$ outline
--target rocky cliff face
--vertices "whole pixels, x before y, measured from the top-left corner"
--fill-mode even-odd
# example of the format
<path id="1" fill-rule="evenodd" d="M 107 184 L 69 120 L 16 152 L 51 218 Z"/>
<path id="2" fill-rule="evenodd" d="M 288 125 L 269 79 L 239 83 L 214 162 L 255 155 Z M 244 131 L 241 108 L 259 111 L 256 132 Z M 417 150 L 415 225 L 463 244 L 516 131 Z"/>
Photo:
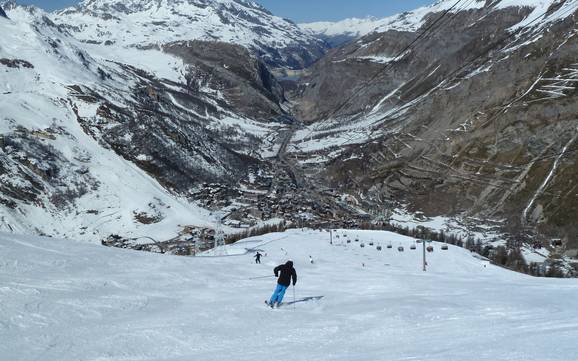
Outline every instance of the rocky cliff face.
<path id="1" fill-rule="evenodd" d="M 267 122 L 283 113 L 279 105 L 285 101 L 284 90 L 263 62 L 252 56 L 246 48 L 236 45 L 218 42 L 189 41 L 166 44 L 163 48 L 164 52 L 178 56 L 182 59 L 188 68 L 187 80 L 191 88 L 206 86 L 214 89 L 219 88 L 235 111 L 252 119 L 259 119 Z"/>
<path id="2" fill-rule="evenodd" d="M 428 215 L 462 216 L 485 220 L 502 220 L 505 227 L 519 234 L 530 228 L 552 237 L 564 237 L 575 242 L 578 223 L 578 197 L 576 175 L 578 171 L 576 85 L 577 69 L 575 59 L 578 44 L 574 31 L 576 5 L 568 1 L 553 1 L 546 4 L 529 1 L 513 7 L 509 2 L 479 2 L 477 7 L 450 13 L 448 21 L 426 36 L 414 47 L 397 56 L 420 32 L 392 30 L 372 34 L 336 50 L 314 66 L 309 76 L 303 79 L 295 96 L 299 117 L 313 125 L 296 135 L 296 152 L 303 158 L 323 159 L 328 168 L 321 175 L 330 179 L 333 186 L 358 195 L 369 204 L 404 202 L 412 211 L 421 211 Z M 434 12 L 423 16 L 422 30 L 434 23 L 442 13 Z"/>

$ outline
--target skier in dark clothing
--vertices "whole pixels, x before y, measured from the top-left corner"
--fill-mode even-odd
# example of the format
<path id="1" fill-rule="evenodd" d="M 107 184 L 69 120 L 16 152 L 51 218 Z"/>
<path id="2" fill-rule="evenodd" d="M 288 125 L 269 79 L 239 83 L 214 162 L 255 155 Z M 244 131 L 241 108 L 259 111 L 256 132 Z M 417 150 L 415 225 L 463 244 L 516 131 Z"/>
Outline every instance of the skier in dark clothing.
<path id="1" fill-rule="evenodd" d="M 291 280 L 294 287 L 297 281 L 297 275 L 295 270 L 293 267 L 293 263 L 290 259 L 288 262 L 282 265 L 277 266 L 274 270 L 275 277 L 278 277 L 278 283 L 276 288 L 269 302 L 269 306 L 273 308 L 275 304 L 280 305 L 282 301 L 287 288 L 291 285 Z"/>
<path id="2" fill-rule="evenodd" d="M 262 254 L 261 255 L 258 251 L 255 256 L 254 255 L 256 264 L 261 264 L 261 260 Z"/>

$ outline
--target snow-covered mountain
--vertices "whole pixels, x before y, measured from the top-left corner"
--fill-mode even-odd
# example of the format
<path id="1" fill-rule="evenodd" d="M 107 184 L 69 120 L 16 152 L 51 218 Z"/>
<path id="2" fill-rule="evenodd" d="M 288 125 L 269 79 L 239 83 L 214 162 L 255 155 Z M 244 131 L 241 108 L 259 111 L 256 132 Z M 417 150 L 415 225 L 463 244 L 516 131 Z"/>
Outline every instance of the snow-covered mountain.
<path id="1" fill-rule="evenodd" d="M 0 328 L 2 359 L 23 361 L 44 360 L 72 361 L 87 360 L 152 360 L 257 361 L 283 358 L 294 361 L 378 360 L 477 361 L 516 360 L 535 361 L 572 361 L 576 356 L 578 282 L 574 279 L 535 278 L 507 271 L 476 257 L 466 250 L 451 246 L 444 252 L 438 243 L 432 243 L 435 252 L 428 254 L 428 272 L 422 272 L 421 251 L 410 249 L 413 239 L 386 232 L 349 231 L 339 231 L 340 239 L 330 246 L 328 233 L 314 231 L 278 233 L 248 239 L 229 248 L 229 257 L 173 257 L 106 248 L 79 242 L 0 234 L 2 254 Z M 271 311 L 262 302 L 271 296 L 275 283 L 272 268 L 292 257 L 298 274 L 294 303 Z M 256 249 L 267 255 L 258 266 L 252 260 Z M 285 303 L 293 302 L 293 288 L 285 294 Z M 397 252 L 398 246 L 403 246 L 406 252 Z M 378 243 L 384 248 L 381 252 L 376 250 Z M 283 331 L 271 330 L 274 324 Z M 311 255 L 316 263 L 308 262 Z"/>
<path id="2" fill-rule="evenodd" d="M 100 44 L 110 47 L 124 47 L 149 48 L 176 41 L 186 41 L 197 40 L 226 42 L 246 47 L 272 67 L 299 69 L 309 65 L 323 55 L 326 45 L 314 37 L 301 31 L 297 25 L 285 19 L 275 16 L 253 1 L 235 0 L 85 0 L 77 6 L 60 11 L 51 15 L 51 19 L 65 28 L 81 41 L 93 44 Z"/>
<path id="3" fill-rule="evenodd" d="M 0 90 L 0 227 L 5 230 L 95 240 L 117 233 L 132 239 L 145 235 L 179 242 L 212 227 L 217 214 L 225 217 L 225 230 L 279 222 L 309 222 L 316 226 L 356 226 L 368 221 L 396 220 L 394 215 L 413 214 L 419 225 L 437 223 L 439 230 L 487 239 L 507 230 L 516 239 L 528 239 L 527 230 L 539 231 L 545 239 L 564 239 L 571 248 L 577 215 L 574 185 L 575 97 L 576 58 L 574 25 L 575 1 L 468 1 L 452 9 L 454 1 L 445 1 L 392 18 L 378 30 L 334 50 L 309 69 L 289 97 L 256 53 L 236 44 L 231 28 L 260 29 L 247 23 L 248 14 L 261 14 L 262 8 L 248 2 L 220 1 L 180 1 L 132 2 L 86 1 L 80 6 L 54 14 L 8 2 L 4 8 L 10 18 L 0 17 Z M 238 9 L 239 20 L 220 23 L 218 41 L 180 39 L 195 29 L 207 30 L 211 22 L 195 21 L 196 27 L 186 27 L 182 19 L 192 14 L 233 16 Z M 395 56 L 447 10 L 451 10 L 436 30 L 399 56 Z"/>
<path id="4" fill-rule="evenodd" d="M 12 5 L 7 7 L 10 19 L 0 17 L 0 31 L 3 35 L 0 50 L 0 229 L 22 233 L 37 233 L 91 239 L 101 239 L 112 233 L 127 233 L 131 237 L 146 235 L 165 239 L 177 236 L 184 229 L 212 227 L 216 219 L 191 199 L 205 181 L 237 184 L 244 179 L 260 179 L 255 174 L 266 170 L 267 138 L 280 124 L 274 119 L 282 115 L 283 92 L 265 66 L 242 47 L 224 43 L 190 42 L 165 43 L 163 51 L 155 49 L 118 48 L 114 51 L 93 47 L 77 40 L 39 9 Z"/>
<path id="5" fill-rule="evenodd" d="M 333 47 L 337 47 L 338 46 L 366 35 L 374 31 L 384 23 L 388 19 L 379 19 L 372 17 L 365 18 L 352 18 L 334 22 L 323 21 L 325 22 L 302 23 L 298 26 L 305 31 L 327 42 Z"/>
<path id="6" fill-rule="evenodd" d="M 298 25 L 305 31 L 326 41 L 333 46 L 338 46 L 367 35 L 374 32 L 381 32 L 392 30 L 403 32 L 409 31 L 414 32 L 420 28 L 427 17 L 434 14 L 449 10 L 456 12 L 479 8 L 485 6 L 486 0 L 476 0 L 465 2 L 461 5 L 452 9 L 456 2 L 455 0 L 441 0 L 429 6 L 423 7 L 412 11 L 383 18 L 370 17 L 362 18 L 351 18 L 335 22 L 323 22 L 303 23 Z"/>
<path id="7" fill-rule="evenodd" d="M 528 17 L 527 22 L 534 20 L 535 16 L 542 14 L 550 7 L 565 2 L 556 0 L 500 0 L 489 2 L 485 0 L 475 0 L 459 2 L 455 0 L 440 0 L 430 5 L 396 15 L 383 18 L 370 17 L 364 18 L 352 18 L 334 22 L 323 22 L 303 23 L 299 25 L 303 30 L 317 37 L 326 41 L 334 47 L 362 37 L 374 32 L 380 33 L 388 31 L 415 32 L 434 17 L 438 16 L 447 11 L 456 13 L 484 8 L 491 8 L 496 10 L 514 7 L 523 8 L 531 8 L 534 12 Z"/>
<path id="8" fill-rule="evenodd" d="M 464 2 L 452 9 L 456 1 L 445 1 L 395 17 L 372 33 L 335 50 L 312 67 L 293 96 L 299 118 L 312 124 L 297 133 L 290 149 L 306 171 L 351 194 L 358 194 L 357 200 L 379 207 L 392 208 L 400 201 L 413 211 L 419 210 L 428 216 L 443 215 L 460 215 L 486 221 L 493 218 L 520 239 L 562 238 L 570 249 L 578 248 L 575 235 L 578 230 L 578 196 L 573 179 L 576 172 L 578 129 L 576 114 L 577 41 L 575 27 L 578 3 L 574 1 L 534 0 Z M 411 47 L 406 48 L 435 22 L 436 26 Z M 538 230 L 537 234 L 526 233 L 531 229 Z M 442 18 L 445 11 L 452 10 Z"/>

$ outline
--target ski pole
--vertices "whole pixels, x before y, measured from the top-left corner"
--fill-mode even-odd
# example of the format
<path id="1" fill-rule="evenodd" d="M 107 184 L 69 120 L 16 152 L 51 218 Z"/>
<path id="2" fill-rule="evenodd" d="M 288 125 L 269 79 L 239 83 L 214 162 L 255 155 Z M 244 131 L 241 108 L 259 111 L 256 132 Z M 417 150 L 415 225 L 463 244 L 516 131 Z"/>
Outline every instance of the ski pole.
<path id="1" fill-rule="evenodd" d="M 296 303 L 295 305 L 296 300 L 295 293 L 295 284 L 293 284 L 293 301 L 294 311 L 296 308 Z"/>
<path id="2" fill-rule="evenodd" d="M 268 276 L 264 276 L 249 278 L 249 280 L 253 280 L 262 279 L 268 278 L 275 277 L 274 275 L 270 275 Z"/>

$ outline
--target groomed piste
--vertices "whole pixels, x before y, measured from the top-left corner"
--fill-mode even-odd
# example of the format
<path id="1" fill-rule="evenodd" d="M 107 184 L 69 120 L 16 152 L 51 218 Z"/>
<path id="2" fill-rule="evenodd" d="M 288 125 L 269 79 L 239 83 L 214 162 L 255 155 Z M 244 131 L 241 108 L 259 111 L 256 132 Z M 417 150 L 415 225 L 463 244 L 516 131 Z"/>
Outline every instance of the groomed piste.
<path id="1" fill-rule="evenodd" d="M 0 234 L 0 360 L 42 361 L 215 360 L 313 360 L 530 361 L 571 361 L 576 359 L 578 280 L 540 279 L 514 273 L 488 264 L 463 249 L 451 246 L 443 252 L 439 243 L 433 243 L 434 252 L 428 254 L 429 271 L 423 272 L 420 245 L 412 251 L 413 239 L 386 232 L 338 230 L 330 244 L 329 233 L 311 230 L 293 230 L 244 240 L 223 251 L 209 252 L 202 257 L 176 257 L 109 248 L 67 240 Z M 275 287 L 272 268 L 290 258 L 294 261 L 298 276 L 294 304 L 271 310 L 263 304 Z M 261 265 L 254 264 L 253 253 L 256 249 L 264 254 Z M 285 302 L 293 302 L 293 289 L 288 289 Z"/>

